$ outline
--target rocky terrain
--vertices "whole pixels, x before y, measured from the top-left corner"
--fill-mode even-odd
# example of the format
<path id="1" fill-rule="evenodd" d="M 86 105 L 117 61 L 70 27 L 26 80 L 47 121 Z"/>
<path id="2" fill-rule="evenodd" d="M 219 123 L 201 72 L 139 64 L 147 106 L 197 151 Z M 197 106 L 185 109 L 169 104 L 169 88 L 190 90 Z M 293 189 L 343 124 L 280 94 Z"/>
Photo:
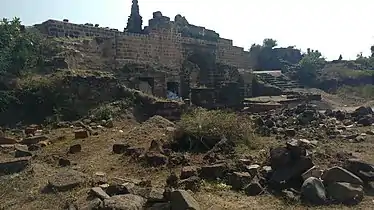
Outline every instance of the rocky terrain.
<path id="1" fill-rule="evenodd" d="M 110 117 L 104 120 L 94 115 L 87 116 L 78 121 L 60 122 L 53 125 L 32 125 L 15 129 L 3 129 L 1 139 L 0 188 L 2 209 L 266 209 L 270 208 L 283 209 L 305 209 L 306 205 L 325 209 L 352 208 L 370 209 L 373 189 L 373 169 L 371 150 L 374 146 L 373 115 L 371 108 L 361 107 L 352 112 L 326 110 L 320 113 L 315 106 L 303 104 L 298 106 L 261 114 L 246 116 L 223 112 L 191 108 L 179 122 L 172 122 L 160 116 L 154 116 L 142 123 L 137 122 L 130 112 L 125 116 Z"/>

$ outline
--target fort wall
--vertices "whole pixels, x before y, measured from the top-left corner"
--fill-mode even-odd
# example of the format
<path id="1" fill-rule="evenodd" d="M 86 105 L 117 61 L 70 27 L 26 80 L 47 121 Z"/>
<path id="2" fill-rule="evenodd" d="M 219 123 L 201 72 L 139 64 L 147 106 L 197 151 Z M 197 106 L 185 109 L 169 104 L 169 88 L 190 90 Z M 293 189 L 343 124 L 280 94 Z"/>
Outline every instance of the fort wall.
<path id="1" fill-rule="evenodd" d="M 150 28 L 146 34 L 138 34 L 125 32 L 121 32 L 116 29 L 104 28 L 98 25 L 88 24 L 76 24 L 68 22 L 68 20 L 61 21 L 55 20 L 48 20 L 36 26 L 40 31 L 50 36 L 59 37 L 70 37 L 74 38 L 85 37 L 99 37 L 112 39 L 112 46 L 106 54 L 111 55 L 119 64 L 129 61 L 135 61 L 147 63 L 158 63 L 174 69 L 180 69 L 183 62 L 189 54 L 192 48 L 197 47 L 215 49 L 216 61 L 226 64 L 245 69 L 249 69 L 250 65 L 249 52 L 240 47 L 233 46 L 232 40 L 220 38 L 216 41 L 212 40 L 207 40 L 183 36 L 174 27 L 173 22 L 168 22 L 169 27 L 163 28 Z M 206 30 L 202 26 L 202 30 Z"/>

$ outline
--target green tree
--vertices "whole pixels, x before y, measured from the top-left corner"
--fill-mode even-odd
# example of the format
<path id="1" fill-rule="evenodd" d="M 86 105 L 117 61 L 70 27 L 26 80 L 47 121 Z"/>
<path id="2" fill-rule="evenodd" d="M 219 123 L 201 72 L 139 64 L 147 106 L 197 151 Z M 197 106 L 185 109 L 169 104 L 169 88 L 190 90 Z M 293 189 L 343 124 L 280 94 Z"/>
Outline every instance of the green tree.
<path id="1" fill-rule="evenodd" d="M 10 21 L 4 18 L 0 22 L 0 74 L 5 75 L 3 74 L 9 75 L 20 76 L 23 71 L 37 68 L 42 67 L 46 58 L 55 55 L 59 51 L 56 45 L 54 45 L 49 41 L 38 33 L 34 31 L 26 30 L 22 24 L 19 18 L 15 18 Z"/>
<path id="2" fill-rule="evenodd" d="M 298 65 L 297 76 L 300 81 L 304 84 L 311 86 L 313 86 L 315 83 L 318 75 L 318 71 L 322 69 L 326 62 L 325 58 L 322 55 L 318 50 L 312 50 L 308 49 L 307 52 L 300 61 Z"/>
<path id="3" fill-rule="evenodd" d="M 266 48 L 273 48 L 277 46 L 277 41 L 273 39 L 269 38 L 267 38 L 263 40 L 263 47 Z"/>

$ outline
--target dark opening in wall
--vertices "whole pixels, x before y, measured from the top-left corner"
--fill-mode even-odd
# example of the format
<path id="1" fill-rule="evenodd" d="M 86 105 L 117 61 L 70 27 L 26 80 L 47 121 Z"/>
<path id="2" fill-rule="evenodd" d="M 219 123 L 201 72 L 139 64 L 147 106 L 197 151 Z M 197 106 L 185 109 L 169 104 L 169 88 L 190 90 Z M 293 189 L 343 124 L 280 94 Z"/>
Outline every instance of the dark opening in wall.
<path id="1" fill-rule="evenodd" d="M 168 91 L 172 92 L 179 96 L 179 83 L 177 82 L 167 82 L 167 91 Z"/>
<path id="2" fill-rule="evenodd" d="M 154 91 L 154 78 L 152 77 L 139 77 L 139 79 L 138 90 L 139 90 L 147 94 L 152 95 L 153 95 Z"/>

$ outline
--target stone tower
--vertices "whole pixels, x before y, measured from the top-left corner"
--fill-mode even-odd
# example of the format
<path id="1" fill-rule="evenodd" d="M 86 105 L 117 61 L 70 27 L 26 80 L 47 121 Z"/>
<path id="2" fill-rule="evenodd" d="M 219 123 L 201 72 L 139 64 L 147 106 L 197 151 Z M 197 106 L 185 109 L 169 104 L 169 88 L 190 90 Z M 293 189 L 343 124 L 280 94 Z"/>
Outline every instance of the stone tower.
<path id="1" fill-rule="evenodd" d="M 139 9 L 138 0 L 132 0 L 131 14 L 130 15 L 128 19 L 127 26 L 125 31 L 133 33 L 141 33 L 142 31 L 142 17 L 140 16 Z"/>

